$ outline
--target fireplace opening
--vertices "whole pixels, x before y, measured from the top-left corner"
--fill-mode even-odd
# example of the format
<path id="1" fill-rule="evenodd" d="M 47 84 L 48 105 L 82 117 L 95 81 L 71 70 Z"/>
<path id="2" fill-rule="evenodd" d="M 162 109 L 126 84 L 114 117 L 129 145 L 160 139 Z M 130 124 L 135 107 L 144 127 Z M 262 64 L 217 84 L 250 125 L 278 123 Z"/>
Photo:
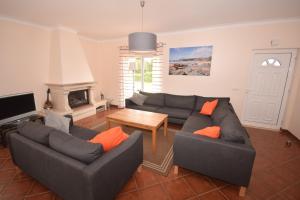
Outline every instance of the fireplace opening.
<path id="1" fill-rule="evenodd" d="M 69 105 L 71 108 L 75 108 L 83 105 L 89 104 L 89 94 L 88 90 L 79 90 L 75 91 L 71 91 L 68 96 Z"/>

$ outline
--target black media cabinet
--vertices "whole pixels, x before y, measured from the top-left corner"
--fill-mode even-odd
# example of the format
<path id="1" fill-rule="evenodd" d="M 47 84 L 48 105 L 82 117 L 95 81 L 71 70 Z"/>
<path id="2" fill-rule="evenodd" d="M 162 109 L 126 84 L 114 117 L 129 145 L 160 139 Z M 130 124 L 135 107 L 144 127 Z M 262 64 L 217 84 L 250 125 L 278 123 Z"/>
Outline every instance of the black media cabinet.
<path id="1" fill-rule="evenodd" d="M 0 143 L 3 147 L 7 147 L 7 142 L 6 137 L 9 132 L 13 132 L 17 130 L 17 125 L 25 121 L 31 121 L 35 122 L 35 121 L 39 122 L 44 123 L 44 117 L 40 115 L 33 115 L 31 116 L 14 121 L 6 123 L 7 124 L 0 125 Z"/>

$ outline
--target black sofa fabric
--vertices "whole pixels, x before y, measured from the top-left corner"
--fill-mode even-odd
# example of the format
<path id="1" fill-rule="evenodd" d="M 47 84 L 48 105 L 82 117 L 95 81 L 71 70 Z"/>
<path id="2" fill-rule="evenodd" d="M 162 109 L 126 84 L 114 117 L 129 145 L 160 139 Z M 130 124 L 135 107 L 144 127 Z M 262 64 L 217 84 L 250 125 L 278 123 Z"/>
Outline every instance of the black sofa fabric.
<path id="1" fill-rule="evenodd" d="M 195 96 L 183 96 L 177 95 L 165 94 L 165 105 L 166 107 L 177 108 L 185 109 L 189 110 L 193 110 L 194 108 L 195 100 Z"/>
<path id="2" fill-rule="evenodd" d="M 153 106 L 160 107 L 164 106 L 165 99 L 165 95 L 162 93 L 151 93 L 143 92 L 141 91 L 140 93 L 146 96 L 147 96 L 147 98 L 144 103 L 144 105 L 148 105 Z"/>
<path id="3" fill-rule="evenodd" d="M 18 132 L 22 135 L 34 141 L 42 144 L 47 145 L 49 144 L 49 135 L 52 131 L 56 130 L 55 129 L 51 127 L 45 126 L 43 124 L 36 122 L 29 122 L 31 121 L 18 125 Z"/>
<path id="4" fill-rule="evenodd" d="M 223 180 L 241 186 L 248 186 L 256 153 L 250 142 L 247 131 L 241 124 L 230 102 L 230 98 L 223 97 L 184 96 L 158 93 L 160 94 L 143 93 L 142 94 L 148 96 L 143 106 L 138 106 L 134 104 L 128 99 L 126 99 L 126 107 L 129 108 L 149 111 L 168 114 L 168 121 L 174 123 L 183 124 L 182 129 L 176 133 L 174 141 L 174 164 L 197 172 Z M 192 134 L 195 131 L 209 126 L 221 126 L 221 137 L 218 139 L 213 139 L 203 136 Z M 212 115 L 208 116 L 200 114 L 200 110 L 206 101 L 212 101 L 218 98 L 218 104 Z M 156 102 L 155 97 L 159 97 L 159 103 L 150 105 L 148 102 Z"/>
<path id="5" fill-rule="evenodd" d="M 235 113 L 233 108 L 230 103 L 230 98 L 226 97 L 217 97 L 187 96 L 176 95 L 160 93 L 152 93 L 142 92 L 140 93 L 148 97 L 143 105 L 137 105 L 133 103 L 130 99 L 126 99 L 126 107 L 129 108 L 153 112 L 168 114 L 168 121 L 172 123 L 183 124 L 183 131 L 193 132 L 197 130 L 202 129 L 208 126 L 212 126 L 216 125 L 221 127 L 221 139 L 232 142 L 244 143 L 245 141 L 244 137 L 247 137 L 247 134 Z M 203 105 L 207 101 L 212 101 L 216 99 L 218 99 L 218 104 L 215 110 L 211 116 L 206 116 L 199 113 Z"/>
<path id="6" fill-rule="evenodd" d="M 112 200 L 129 180 L 137 168 L 142 163 L 143 157 L 143 144 L 142 133 L 138 131 L 133 132 L 128 139 L 117 147 L 100 155 L 97 155 L 100 145 L 94 144 L 91 146 L 86 147 L 87 142 L 83 140 L 92 139 L 97 133 L 95 131 L 74 126 L 70 127 L 70 132 L 71 136 L 40 124 L 35 131 L 33 129 L 36 124 L 29 127 L 23 126 L 19 128 L 24 133 L 18 132 L 12 133 L 8 135 L 9 146 L 13 162 L 25 172 L 40 182 L 63 199 L 68 200 L 94 200 L 103 199 Z M 74 146 L 70 147 L 71 143 L 77 145 L 77 149 L 71 151 Z M 47 137 L 50 142 L 45 143 Z M 36 136 L 41 135 L 43 139 Z"/>
<path id="7" fill-rule="evenodd" d="M 104 152 L 103 147 L 101 144 L 97 144 L 91 143 L 79 138 L 69 135 L 57 130 L 54 130 L 49 136 L 49 146 L 53 149 L 67 156 L 69 156 L 77 160 L 85 163 L 88 164 L 92 162 L 102 155 Z"/>
<path id="8" fill-rule="evenodd" d="M 179 124 L 183 124 L 186 119 L 190 116 L 193 110 L 195 104 L 196 96 L 184 96 L 168 94 L 160 93 L 151 93 L 143 92 L 141 91 L 140 93 L 146 96 L 147 96 L 147 98 L 142 106 L 134 104 L 130 99 L 125 99 L 126 107 L 129 108 L 153 112 L 164 113 L 169 115 L 168 121 L 174 123 Z"/>

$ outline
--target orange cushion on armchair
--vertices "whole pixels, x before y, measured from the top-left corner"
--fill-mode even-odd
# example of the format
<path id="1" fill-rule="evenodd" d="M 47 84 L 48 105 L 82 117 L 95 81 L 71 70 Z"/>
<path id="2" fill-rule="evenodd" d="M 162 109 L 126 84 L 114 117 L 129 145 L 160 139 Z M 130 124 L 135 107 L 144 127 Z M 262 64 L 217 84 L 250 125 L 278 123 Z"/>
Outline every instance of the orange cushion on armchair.
<path id="1" fill-rule="evenodd" d="M 115 127 L 108 130 L 98 134 L 93 138 L 90 140 L 89 141 L 89 142 L 94 143 L 98 143 L 102 144 L 104 151 L 106 152 L 112 149 L 120 144 L 125 140 L 129 137 L 128 136 L 121 128 L 122 127 Z"/>
<path id="2" fill-rule="evenodd" d="M 212 114 L 216 107 L 218 103 L 218 99 L 214 100 L 210 102 L 210 101 L 205 102 L 201 109 L 200 114 L 207 115 L 212 115 Z"/>
<path id="3" fill-rule="evenodd" d="M 206 128 L 195 131 L 194 134 L 197 134 L 205 136 L 212 138 L 219 138 L 220 136 L 220 132 L 221 128 L 218 126 L 212 126 L 210 127 L 206 127 Z"/>

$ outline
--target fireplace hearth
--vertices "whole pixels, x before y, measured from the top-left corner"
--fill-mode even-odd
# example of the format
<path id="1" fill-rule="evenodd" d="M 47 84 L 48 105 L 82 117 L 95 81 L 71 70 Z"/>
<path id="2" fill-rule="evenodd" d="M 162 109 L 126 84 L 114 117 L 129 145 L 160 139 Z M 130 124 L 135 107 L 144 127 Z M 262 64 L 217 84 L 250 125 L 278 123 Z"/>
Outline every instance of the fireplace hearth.
<path id="1" fill-rule="evenodd" d="M 76 91 L 71 91 L 68 96 L 68 99 L 69 105 L 71 108 L 75 108 L 79 107 L 83 105 L 88 105 L 89 103 L 89 94 L 88 90 L 78 90 Z"/>
<path id="2" fill-rule="evenodd" d="M 47 83 L 47 85 L 51 91 L 51 99 L 54 106 L 53 111 L 58 113 L 62 115 L 71 114 L 73 117 L 74 121 L 96 114 L 96 109 L 98 104 L 95 99 L 95 82 L 88 82 L 86 83 L 81 83 L 59 84 Z"/>

